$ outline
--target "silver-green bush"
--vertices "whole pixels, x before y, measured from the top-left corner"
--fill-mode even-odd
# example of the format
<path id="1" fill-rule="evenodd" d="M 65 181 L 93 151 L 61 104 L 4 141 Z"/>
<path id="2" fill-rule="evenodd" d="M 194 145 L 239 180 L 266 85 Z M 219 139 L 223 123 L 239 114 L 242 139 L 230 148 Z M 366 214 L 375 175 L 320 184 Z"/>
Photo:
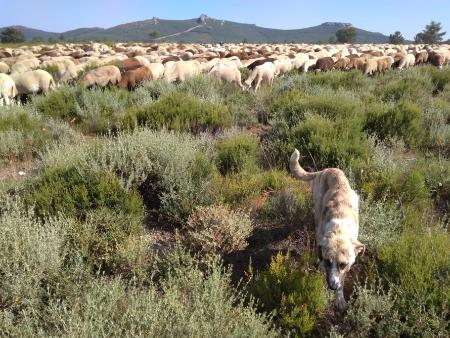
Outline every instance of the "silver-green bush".
<path id="1" fill-rule="evenodd" d="M 189 245 L 205 253 L 224 254 L 230 253 L 237 250 L 243 250 L 247 245 L 247 239 L 250 235 L 253 229 L 251 220 L 248 214 L 242 211 L 234 211 L 220 205 L 213 205 L 215 206 L 197 208 L 190 216 L 184 228 L 186 232 L 186 240 Z"/>

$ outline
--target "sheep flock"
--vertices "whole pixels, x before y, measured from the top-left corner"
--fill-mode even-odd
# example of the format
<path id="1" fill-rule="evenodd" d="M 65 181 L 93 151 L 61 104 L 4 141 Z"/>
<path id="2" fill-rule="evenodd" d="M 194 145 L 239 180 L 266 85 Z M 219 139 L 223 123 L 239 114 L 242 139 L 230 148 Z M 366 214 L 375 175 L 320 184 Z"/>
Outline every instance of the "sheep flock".
<path id="1" fill-rule="evenodd" d="M 256 91 L 263 84 L 271 85 L 275 77 L 292 71 L 303 72 L 322 72 L 334 70 L 346 71 L 356 69 L 369 76 L 384 72 L 390 68 L 403 69 L 426 63 L 441 68 L 450 64 L 450 45 L 422 45 L 360 44 L 326 45 L 298 44 L 237 44 L 123 43 L 108 44 L 94 42 L 23 46 L 16 48 L 0 48 L 0 104 L 10 104 L 16 99 L 40 93 L 45 94 L 64 83 L 79 83 L 86 87 L 103 87 L 114 85 L 131 90 L 144 81 L 162 79 L 172 82 L 179 82 L 201 73 L 208 73 L 219 79 L 236 85 L 244 90 L 252 88 Z M 247 79 L 242 83 L 241 72 L 246 67 L 250 73 Z"/>

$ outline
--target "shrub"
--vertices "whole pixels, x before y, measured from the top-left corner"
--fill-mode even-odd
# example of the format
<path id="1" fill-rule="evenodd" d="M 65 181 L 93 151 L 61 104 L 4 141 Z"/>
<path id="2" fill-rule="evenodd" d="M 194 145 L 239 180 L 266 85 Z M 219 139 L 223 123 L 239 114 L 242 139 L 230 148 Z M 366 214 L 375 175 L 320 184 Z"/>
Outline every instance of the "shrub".
<path id="1" fill-rule="evenodd" d="M 220 205 L 197 208 L 189 218 L 184 228 L 186 235 L 186 241 L 192 247 L 200 251 L 211 254 L 227 254 L 239 250 L 243 250 L 247 245 L 246 241 L 253 229 L 251 220 L 248 214 L 242 211 L 234 211 Z"/>
<path id="2" fill-rule="evenodd" d="M 274 98 L 270 105 L 269 114 L 265 116 L 262 122 L 266 123 L 272 119 L 277 116 L 282 118 L 290 125 L 294 125 L 304 118 L 305 94 L 297 89 L 292 89 L 282 93 Z"/>
<path id="3" fill-rule="evenodd" d="M 309 81 L 314 85 L 331 87 L 332 89 L 337 90 L 340 88 L 351 89 L 351 90 L 360 91 L 364 90 L 368 85 L 369 79 L 360 72 L 361 71 L 353 70 L 348 72 L 332 72 L 318 73 L 313 76 L 309 77 Z"/>
<path id="4" fill-rule="evenodd" d="M 227 90 L 222 92 L 224 96 L 223 102 L 228 108 L 228 110 L 232 113 L 234 124 L 239 127 L 248 127 L 256 125 L 259 121 L 264 123 L 264 116 L 266 115 L 267 105 L 264 98 L 254 95 L 249 95 L 247 91 L 243 91 L 228 83 Z"/>
<path id="5" fill-rule="evenodd" d="M 426 102 L 428 97 L 430 97 L 433 91 L 433 85 L 429 77 L 425 77 L 416 71 L 407 73 L 400 79 L 391 79 L 390 77 L 388 83 L 382 83 L 379 95 L 383 101 L 387 102 L 391 101 L 398 102 L 402 100 L 416 102 Z"/>
<path id="6" fill-rule="evenodd" d="M 62 213 L 68 216 L 74 216 L 82 219 L 90 209 L 106 207 L 127 213 L 140 215 L 142 212 L 142 201 L 138 194 L 134 192 L 127 192 L 121 187 L 118 179 L 111 173 L 102 171 L 96 172 L 83 172 L 74 167 L 64 169 L 60 169 L 48 170 L 44 172 L 37 178 L 24 187 L 23 194 L 26 206 L 33 207 L 37 216 L 42 219 L 48 216 L 54 216 Z"/>
<path id="7" fill-rule="evenodd" d="M 138 124 L 148 126 L 152 128 L 159 129 L 165 127 L 172 130 L 183 131 L 190 131 L 196 133 L 203 131 L 209 130 L 213 131 L 230 126 L 231 122 L 231 116 L 226 107 L 220 104 L 206 102 L 200 100 L 189 94 L 184 94 L 178 91 L 168 95 L 163 96 L 152 104 L 144 107 L 136 107 L 131 113 L 136 115 Z"/>
<path id="8" fill-rule="evenodd" d="M 16 107 L 7 108 L 0 115 L 0 158 L 7 160 L 15 159 L 24 160 L 29 159 L 35 156 L 52 142 L 58 143 L 68 141 L 72 141 L 78 138 L 78 135 L 65 124 L 52 120 L 47 121 L 38 115 L 32 113 L 26 109 Z"/>
<path id="9" fill-rule="evenodd" d="M 184 81 L 179 85 L 179 91 L 192 96 L 203 101 L 211 103 L 220 103 L 222 100 L 222 92 L 226 84 L 212 76 L 206 75 L 199 75 L 190 77 Z"/>
<path id="10" fill-rule="evenodd" d="M 278 253 L 272 260 L 269 269 L 255 276 L 249 285 L 250 293 L 254 295 L 260 302 L 261 309 L 267 312 L 273 313 L 276 323 L 285 331 L 298 336 L 307 336 L 312 330 L 317 319 L 321 317 L 325 310 L 325 300 L 323 292 L 322 276 L 318 273 L 313 272 L 296 265 L 289 254 L 285 255 Z"/>
<path id="11" fill-rule="evenodd" d="M 344 119 L 349 118 L 353 118 L 357 117 L 362 114 L 362 110 L 360 110 L 359 103 L 356 98 L 337 95 L 321 95 L 317 96 L 312 96 L 307 99 L 304 105 L 304 111 L 317 114 L 323 117 L 333 120 Z"/>
<path id="12" fill-rule="evenodd" d="M 283 167 L 288 166 L 290 156 L 295 148 L 299 149 L 300 153 L 308 156 L 309 161 L 301 164 L 322 168 L 328 167 L 355 168 L 359 167 L 368 159 L 368 140 L 365 134 L 361 132 L 361 124 L 359 117 L 344 119 L 339 119 L 335 121 L 316 115 L 308 115 L 305 120 L 294 126 L 289 126 L 286 122 L 282 121 L 278 122 L 263 141 L 263 157 L 270 166 Z"/>
<path id="13" fill-rule="evenodd" d="M 25 212 L 21 203 L 2 196 L 2 207 L 0 221 L 0 270 L 2 275 L 0 285 L 0 305 L 2 309 L 0 317 L 0 325 L 2 333 L 6 335 L 4 323 L 8 319 L 16 323 L 25 316 L 42 307 L 48 291 L 47 287 L 56 279 L 64 263 L 64 238 L 70 223 L 63 219 L 48 221 L 44 224 L 36 221 L 32 214 Z"/>
<path id="14" fill-rule="evenodd" d="M 122 260 L 121 254 L 124 248 L 131 239 L 141 234 L 143 228 L 141 216 L 121 211 L 117 211 L 103 207 L 92 211 L 87 211 L 84 221 L 74 223 L 69 232 L 69 247 L 71 251 L 71 255 L 78 259 L 81 257 L 87 265 L 94 271 L 103 270 L 111 273 L 120 271 Z"/>
<path id="15" fill-rule="evenodd" d="M 243 337 L 275 337 L 280 335 L 272 327 L 269 317 L 257 314 L 252 304 L 245 305 L 242 300 L 244 295 L 231 286 L 231 273 L 224 269 L 217 259 L 208 261 L 205 268 L 201 269 L 198 262 L 184 253 L 170 253 L 171 258 L 164 258 L 165 264 L 169 265 L 166 275 L 157 284 L 151 281 L 144 287 L 138 287 L 119 278 L 90 277 L 78 278 L 79 271 L 68 272 L 63 280 L 66 288 L 70 282 L 70 287 L 64 297 L 52 292 L 43 292 L 41 302 L 19 312 L 12 308 L 2 308 L 0 319 L 2 334 L 9 336 L 69 336 L 73 337 L 136 336 L 152 335 L 162 337 L 175 335 L 193 337 L 210 337 L 218 334 L 228 336 Z M 34 253 L 33 249 L 50 245 L 45 241 L 41 241 L 41 246 L 27 247 L 25 252 L 30 254 Z M 57 251 L 40 250 L 48 257 Z M 34 284 L 30 284 L 28 290 L 34 290 Z M 9 259 L 17 259 L 8 252 Z M 24 266 L 18 266 L 22 272 Z M 35 232 L 37 227 L 30 227 Z M 24 303 L 26 298 L 20 298 Z"/>
<path id="16" fill-rule="evenodd" d="M 396 337 L 401 336 L 401 327 L 402 325 L 400 315 L 395 306 L 395 297 L 390 291 L 385 291 L 378 285 L 374 286 L 362 285 L 357 285 L 352 296 L 352 301 L 344 320 L 340 326 L 345 336 L 354 337 Z"/>
<path id="17" fill-rule="evenodd" d="M 404 102 L 400 102 L 399 104 L 389 108 L 380 106 L 371 108 L 368 113 L 364 129 L 370 133 L 374 134 L 381 140 L 392 138 L 400 138 L 410 145 L 420 144 L 422 134 L 421 109 L 415 104 Z"/>
<path id="18" fill-rule="evenodd" d="M 249 200 L 263 192 L 282 189 L 288 184 L 288 177 L 285 172 L 272 170 L 261 172 L 256 174 L 247 172 L 243 172 L 239 174 L 216 178 L 215 186 L 216 186 L 222 202 L 235 206 L 240 206 L 249 202 Z"/>
<path id="19" fill-rule="evenodd" d="M 29 110 L 21 107 L 13 106 L 6 107 L 2 107 L 0 118 L 0 131 L 17 130 L 31 132 L 37 129 L 41 126 L 41 119 L 35 114 L 34 114 Z"/>
<path id="20" fill-rule="evenodd" d="M 146 208 L 150 215 L 156 217 L 155 221 L 164 220 L 168 224 L 176 225 L 185 220 L 196 206 L 208 205 L 214 202 L 216 192 L 213 188 L 212 181 L 215 170 L 214 163 L 210 160 L 211 145 L 210 138 L 195 138 L 190 135 L 144 129 L 140 129 L 128 134 L 122 132 L 116 137 L 107 139 L 102 142 L 88 144 L 82 143 L 67 145 L 50 149 L 43 157 L 43 165 L 45 169 L 75 167 L 89 171 L 105 171 L 115 173 L 120 180 L 122 186 L 128 191 L 134 191 L 139 190 L 143 198 Z"/>
<path id="21" fill-rule="evenodd" d="M 281 222 L 279 223 L 301 226 L 307 216 L 311 216 L 311 202 L 310 194 L 304 190 L 297 187 L 293 188 L 287 188 L 280 191 L 277 191 L 270 195 L 269 199 L 263 207 L 262 216 L 273 221 Z"/>
<path id="22" fill-rule="evenodd" d="M 77 98 L 83 90 L 81 87 L 76 87 L 62 86 L 57 90 L 49 92 L 47 96 L 35 96 L 33 99 L 32 104 L 40 114 L 48 117 L 64 119 L 70 121 L 77 117 Z"/>
<path id="23" fill-rule="evenodd" d="M 0 157 L 4 160 L 14 158 L 19 158 L 27 153 L 31 156 L 29 149 L 28 152 L 25 145 L 31 141 L 23 132 L 15 130 L 10 130 L 8 131 L 4 131 L 0 132 Z"/>
<path id="24" fill-rule="evenodd" d="M 405 333 L 409 336 L 444 336 L 448 334 L 448 323 L 447 312 L 450 299 L 450 288 L 449 279 L 450 267 L 448 257 L 449 257 L 450 237 L 447 233 L 434 231 L 429 233 L 415 229 L 414 231 L 408 231 L 395 243 L 390 244 L 383 248 L 379 254 L 380 264 L 380 275 L 382 279 L 391 289 L 396 296 L 396 306 L 401 314 L 405 315 Z"/>
<path id="25" fill-rule="evenodd" d="M 78 124 L 85 133 L 105 133 L 109 131 L 116 131 L 124 127 L 130 127 L 127 123 L 127 110 L 129 95 L 126 91 L 115 88 L 107 89 L 98 89 L 88 90 L 79 86 L 77 87 L 71 87 L 65 86 L 58 90 L 50 93 L 47 96 L 35 97 L 32 103 L 40 113 L 46 116 L 64 119 L 72 123 Z"/>
<path id="26" fill-rule="evenodd" d="M 316 165 L 321 168 L 330 167 L 357 167 L 366 161 L 368 156 L 368 145 L 366 137 L 360 130 L 359 122 L 352 120 L 340 120 L 335 122 L 319 116 L 311 116 L 303 122 L 296 126 L 291 132 L 290 138 L 293 145 L 285 156 L 285 165 L 294 148 L 297 148 L 303 154 L 310 154 L 314 160 Z"/>
<path id="27" fill-rule="evenodd" d="M 405 206 L 405 204 L 413 205 L 416 207 L 423 207 L 429 202 L 430 192 L 425 180 L 424 172 L 420 166 L 416 165 L 411 168 L 397 168 L 393 170 L 387 168 L 380 170 L 364 170 L 361 180 L 361 188 L 362 192 L 374 199 L 379 200 L 385 198 L 398 202 Z"/>
<path id="28" fill-rule="evenodd" d="M 249 76 L 250 76 L 251 72 L 252 71 L 245 67 L 241 68 L 240 69 L 242 82 L 246 81 Z"/>
<path id="29" fill-rule="evenodd" d="M 403 228 L 402 222 L 403 220 L 401 205 L 398 201 L 387 201 L 385 197 L 380 200 L 372 200 L 368 198 L 360 201 L 359 238 L 362 243 L 366 244 L 368 248 L 376 252 L 381 249 L 384 245 L 395 242 L 400 238 Z"/>
<path id="30" fill-rule="evenodd" d="M 426 173 L 425 178 L 427 186 L 435 203 L 436 209 L 441 212 L 442 215 L 446 215 L 450 214 L 450 161 L 446 159 L 440 158 L 434 159 L 430 158 L 422 163 L 422 168 Z"/>
<path id="31" fill-rule="evenodd" d="M 47 71 L 53 78 L 53 79 L 57 80 L 57 75 L 58 77 L 59 71 L 58 66 L 55 64 L 50 64 L 48 65 L 44 67 L 42 67 L 38 68 Z"/>
<path id="32" fill-rule="evenodd" d="M 141 84 L 140 88 L 144 91 L 148 93 L 153 100 L 157 100 L 159 97 L 163 96 L 170 95 L 177 90 L 177 88 L 175 84 L 169 82 L 164 79 L 154 81 L 154 80 L 149 81 L 145 81 Z"/>
<path id="33" fill-rule="evenodd" d="M 141 130 L 130 135 L 124 134 L 104 145 L 97 155 L 102 167 L 106 167 L 120 177 L 127 188 L 138 188 L 141 193 L 148 211 L 161 219 L 169 220 L 173 225 L 178 224 L 187 218 L 195 206 L 207 205 L 213 202 L 215 198 L 215 192 L 211 183 L 215 169 L 214 165 L 208 157 L 209 148 L 206 144 L 207 140 L 196 139 L 188 135 L 182 134 L 173 134 L 165 131 L 157 132 L 146 130 Z"/>
<path id="34" fill-rule="evenodd" d="M 429 106 L 426 107 L 423 114 L 423 132 L 424 136 L 422 145 L 426 148 L 431 150 L 438 154 L 441 154 L 445 156 L 450 156 L 450 124 L 447 122 L 450 121 L 450 102 L 440 98 L 434 98 Z"/>
<path id="35" fill-rule="evenodd" d="M 83 131 L 89 133 L 99 133 L 104 134 L 110 131 L 114 132 L 126 127 L 134 127 L 127 124 L 127 111 L 129 104 L 129 95 L 127 91 L 113 87 L 113 88 L 105 90 L 100 89 L 90 90 L 81 90 L 77 99 L 76 114 L 76 123 L 80 124 Z"/>
<path id="36" fill-rule="evenodd" d="M 433 83 L 435 92 L 439 92 L 443 91 L 446 85 L 450 83 L 450 71 L 447 69 L 437 69 L 434 67 L 430 67 L 426 69 L 429 74 L 430 74 L 432 83 Z"/>
<path id="37" fill-rule="evenodd" d="M 297 89 L 294 89 L 282 94 L 274 100 L 271 106 L 271 110 L 272 116 L 279 115 L 285 120 L 288 125 L 293 126 L 297 125 L 299 122 L 305 119 L 305 114 L 313 113 L 332 120 L 344 119 L 361 115 L 363 111 L 359 110 L 358 103 L 355 98 L 349 98 L 335 94 L 331 95 L 321 95 L 307 96 Z"/>
<path id="38" fill-rule="evenodd" d="M 85 337 L 90 336 L 145 336 L 149 334 L 160 337 L 169 336 L 210 337 L 218 333 L 228 336 L 275 337 L 276 331 L 272 330 L 266 318 L 255 313 L 253 308 L 239 303 L 239 293 L 231 290 L 227 284 L 229 277 L 219 272 L 215 266 L 203 280 L 202 273 L 197 269 L 180 271 L 178 276 L 172 278 L 164 283 L 162 293 L 155 285 L 145 289 L 129 288 L 121 279 L 105 280 L 93 280 L 79 296 L 78 300 L 51 303 L 48 310 L 47 318 L 53 323 L 53 327 L 37 327 L 45 332 L 67 336 Z M 235 301 L 238 305 L 234 306 Z"/>
<path id="39" fill-rule="evenodd" d="M 222 175 L 224 175 L 241 172 L 243 170 L 255 170 L 257 167 L 257 161 L 258 139 L 252 135 L 246 134 L 239 134 L 235 135 L 232 135 L 222 139 L 216 144 L 217 154 L 217 166 Z"/>

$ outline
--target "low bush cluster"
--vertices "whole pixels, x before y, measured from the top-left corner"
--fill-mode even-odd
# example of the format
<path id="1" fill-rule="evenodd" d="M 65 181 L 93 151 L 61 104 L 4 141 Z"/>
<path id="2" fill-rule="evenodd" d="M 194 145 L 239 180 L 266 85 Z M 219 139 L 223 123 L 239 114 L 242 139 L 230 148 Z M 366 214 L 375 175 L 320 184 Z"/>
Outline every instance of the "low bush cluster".
<path id="1" fill-rule="evenodd" d="M 255 296 L 260 303 L 261 308 L 268 312 L 272 313 L 277 324 L 285 333 L 300 337 L 307 336 L 312 330 L 316 321 L 324 314 L 326 305 L 321 274 L 316 272 L 310 272 L 305 266 L 297 265 L 289 254 L 284 255 L 280 253 L 273 257 L 268 270 L 256 275 L 249 285 L 250 293 Z"/>
<path id="2" fill-rule="evenodd" d="M 48 170 L 37 179 L 24 187 L 23 197 L 26 208 L 33 208 L 36 216 L 42 219 L 51 216 L 55 216 L 61 213 L 70 217 L 84 218 L 88 211 L 104 207 L 119 211 L 128 214 L 142 214 L 143 208 L 141 197 L 134 191 L 127 192 L 120 185 L 118 178 L 113 174 L 105 171 L 93 172 L 88 171 L 84 172 L 74 167 L 70 167 L 65 169 Z"/>
<path id="3" fill-rule="evenodd" d="M 231 275 L 216 258 L 200 263 L 181 249 L 174 249 L 158 262 L 160 271 L 164 271 L 156 283 L 147 277 L 144 284 L 136 284 L 136 280 L 87 273 L 82 258 L 78 259 L 71 247 L 73 243 L 72 227 L 74 222 L 60 217 L 38 223 L 35 217 L 23 211 L 23 206 L 11 201 L 7 208 L 3 208 L 0 220 L 0 258 L 1 266 L 0 327 L 3 336 L 25 337 L 32 336 L 74 337 L 135 336 L 168 336 L 177 335 L 195 337 L 209 337 L 216 334 L 231 336 L 262 337 L 274 337 L 280 335 L 273 328 L 269 317 L 257 313 L 253 304 L 243 304 L 245 296 L 231 287 Z M 118 224 L 116 217 L 104 218 L 104 211 L 87 217 L 86 233 L 80 230 L 79 235 L 91 233 L 95 227 L 95 236 L 86 243 L 79 239 L 81 246 L 95 250 L 100 247 L 110 250 L 114 241 L 122 239 L 120 229 L 113 229 L 110 222 Z M 113 255 L 112 251 L 99 251 L 93 257 L 101 259 L 102 255 Z M 104 240 L 108 231 L 112 239 Z M 123 227 L 128 222 L 123 218 Z M 67 265 L 67 258 L 73 263 Z"/>
<path id="4" fill-rule="evenodd" d="M 184 228 L 186 242 L 193 248 L 204 253 L 211 254 L 226 254 L 245 249 L 247 245 L 247 239 L 250 235 L 253 229 L 251 219 L 247 213 L 239 210 L 235 211 L 220 205 L 197 208 L 190 216 Z"/>
<path id="5" fill-rule="evenodd" d="M 283 224 L 294 226 L 301 227 L 303 222 L 311 216 L 312 205 L 311 204 L 311 198 L 310 194 L 302 189 L 297 185 L 293 188 L 287 188 L 273 192 L 268 199 L 261 212 L 263 217 L 273 222 L 279 222 Z"/>
<path id="6" fill-rule="evenodd" d="M 414 315 L 423 315 L 427 312 L 442 316 L 440 324 L 444 324 L 447 319 L 445 314 L 448 309 L 450 299 L 449 264 L 449 258 L 450 238 L 448 234 L 433 230 L 429 233 L 421 232 L 416 229 L 404 233 L 398 242 L 385 246 L 381 251 L 379 256 L 380 262 L 380 276 L 384 282 L 388 283 L 391 289 L 397 296 L 396 302 L 400 311 Z M 412 330 L 421 331 L 420 324 L 431 325 L 419 317 L 412 317 L 410 324 L 416 323 Z"/>
<path id="7" fill-rule="evenodd" d="M 49 145 L 52 143 L 59 143 L 72 141 L 81 137 L 65 123 L 54 120 L 46 120 L 29 110 L 25 110 L 14 107 L 7 107 L 0 114 L 0 157 L 2 161 L 11 160 L 29 160 L 34 158 Z"/>
<path id="8" fill-rule="evenodd" d="M 231 125 L 231 118 L 230 114 L 225 106 L 200 100 L 192 95 L 175 92 L 170 95 L 161 96 L 158 101 L 144 107 L 137 107 L 134 111 L 132 110 L 129 114 L 136 116 L 137 125 L 144 125 L 156 129 L 164 127 L 172 130 L 183 131 L 189 131 L 196 133 L 208 130 L 213 132 Z"/>
<path id="9" fill-rule="evenodd" d="M 147 211 L 155 221 L 163 220 L 175 225 L 186 219 L 195 207 L 213 203 L 216 197 L 212 184 L 213 177 L 216 169 L 212 161 L 208 158 L 212 145 L 208 139 L 195 138 L 186 134 L 179 134 L 166 131 L 154 131 L 147 129 L 140 129 L 130 133 L 122 133 L 99 144 L 70 144 L 50 149 L 43 158 L 44 172 L 51 171 L 56 168 L 66 169 L 74 167 L 81 171 L 85 170 L 90 172 L 105 171 L 114 174 L 119 178 L 120 186 L 129 191 L 139 191 Z"/>
<path id="10" fill-rule="evenodd" d="M 225 177 L 217 177 L 214 181 L 218 191 L 220 200 L 226 204 L 236 206 L 249 205 L 252 199 L 263 193 L 284 188 L 288 183 L 287 176 L 284 172 L 272 170 L 258 173 L 245 172 L 233 175 L 229 175 Z"/>
<path id="11" fill-rule="evenodd" d="M 251 170 L 255 171 L 257 169 L 258 143 L 258 139 L 252 135 L 244 134 L 238 134 L 225 137 L 216 144 L 217 154 L 217 167 L 222 175 L 233 174 L 238 173 L 244 170 Z"/>
<path id="12" fill-rule="evenodd" d="M 367 120 L 364 128 L 370 133 L 376 135 L 379 140 L 383 140 L 395 138 L 402 139 L 406 144 L 411 145 L 420 144 L 423 130 L 422 128 L 421 109 L 417 105 L 403 101 L 397 105 L 390 107 L 383 106 L 373 107 L 369 112 L 367 116 Z"/>

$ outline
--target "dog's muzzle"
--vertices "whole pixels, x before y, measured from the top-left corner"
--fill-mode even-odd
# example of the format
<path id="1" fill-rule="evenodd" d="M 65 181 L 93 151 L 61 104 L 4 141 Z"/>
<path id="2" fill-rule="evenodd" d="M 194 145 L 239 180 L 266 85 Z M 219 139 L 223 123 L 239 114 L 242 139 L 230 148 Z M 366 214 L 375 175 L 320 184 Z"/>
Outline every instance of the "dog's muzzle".
<path id="1" fill-rule="evenodd" d="M 341 283 L 340 278 L 334 275 L 329 275 L 327 278 L 327 283 L 330 289 L 335 290 L 339 289 L 341 287 Z"/>

